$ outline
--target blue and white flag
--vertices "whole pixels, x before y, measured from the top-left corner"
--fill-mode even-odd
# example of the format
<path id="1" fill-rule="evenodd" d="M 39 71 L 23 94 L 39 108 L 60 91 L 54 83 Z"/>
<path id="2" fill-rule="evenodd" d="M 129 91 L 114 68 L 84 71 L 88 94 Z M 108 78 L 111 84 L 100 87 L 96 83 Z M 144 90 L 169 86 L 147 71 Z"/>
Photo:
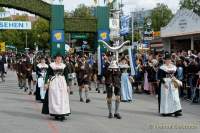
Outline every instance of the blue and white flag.
<path id="1" fill-rule="evenodd" d="M 132 52 L 134 51 L 130 48 L 128 49 L 130 62 L 131 71 L 131 75 L 134 76 L 136 75 L 136 69 L 135 71 L 136 65 L 136 56 L 135 52 Z"/>
<path id="2" fill-rule="evenodd" d="M 130 27 L 129 26 L 131 18 L 130 16 L 122 16 L 120 20 L 120 33 L 121 35 L 125 35 L 129 33 L 130 31 Z"/>

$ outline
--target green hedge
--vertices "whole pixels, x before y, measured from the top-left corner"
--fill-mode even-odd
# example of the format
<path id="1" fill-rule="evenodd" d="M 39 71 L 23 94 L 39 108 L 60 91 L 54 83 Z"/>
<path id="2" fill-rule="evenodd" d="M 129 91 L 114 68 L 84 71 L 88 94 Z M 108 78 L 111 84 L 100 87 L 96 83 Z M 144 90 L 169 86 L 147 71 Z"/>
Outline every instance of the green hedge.
<path id="1" fill-rule="evenodd" d="M 97 32 L 97 19 L 93 18 L 95 19 L 91 19 L 77 18 L 65 18 L 65 32 L 84 32 L 88 33 Z"/>
<path id="2" fill-rule="evenodd" d="M 50 20 L 51 16 L 51 5 L 47 3 L 40 0 L 0 0 L 0 6 L 11 8 L 14 8 L 20 10 L 29 12 L 42 17 L 46 19 Z"/>

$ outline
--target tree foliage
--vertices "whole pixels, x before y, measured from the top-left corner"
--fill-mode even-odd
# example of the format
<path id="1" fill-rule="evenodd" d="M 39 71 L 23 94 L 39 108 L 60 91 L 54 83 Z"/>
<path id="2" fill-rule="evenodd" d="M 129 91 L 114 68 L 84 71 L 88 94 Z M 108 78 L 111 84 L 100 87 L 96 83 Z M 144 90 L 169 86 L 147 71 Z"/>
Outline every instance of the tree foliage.
<path id="1" fill-rule="evenodd" d="M 4 12 L 6 10 L 2 7 L 0 7 L 0 12 Z"/>
<path id="2" fill-rule="evenodd" d="M 92 12 L 91 8 L 83 4 L 81 4 L 77 7 L 79 8 L 76 8 L 73 12 L 73 17 L 80 17 L 89 18 L 93 18 Z"/>
<path id="3" fill-rule="evenodd" d="M 15 46 L 19 49 L 24 50 L 24 49 L 26 45 L 26 35 L 27 33 L 28 46 L 29 48 L 34 49 L 36 43 L 38 45 L 40 49 L 47 48 L 48 48 L 49 38 L 50 40 L 49 26 L 49 22 L 46 20 L 39 17 L 38 18 L 36 21 L 32 22 L 32 29 L 30 30 L 1 30 L 0 33 L 0 41 L 2 41 L 6 42 L 7 45 L 11 45 L 11 44 Z M 16 16 L 14 20 L 26 21 L 28 20 L 28 16 L 27 15 L 23 15 L 21 16 Z M 6 20 L 11 20 L 11 18 L 6 18 Z"/>
<path id="4" fill-rule="evenodd" d="M 200 16 L 200 0 L 181 0 L 180 3 L 180 9 L 185 8 L 191 10 L 196 13 Z"/>
<path id="5" fill-rule="evenodd" d="M 31 43 L 36 43 L 40 48 L 45 49 L 43 48 L 47 48 L 49 47 L 50 33 L 49 21 L 46 20 L 42 18 L 40 18 L 34 23 L 33 28 L 32 32 L 31 30 L 33 40 L 35 41 Z"/>
<path id="6" fill-rule="evenodd" d="M 160 31 L 161 27 L 163 27 L 167 25 L 171 19 L 172 19 L 173 15 L 172 11 L 169 9 L 167 5 L 158 3 L 156 7 L 152 10 L 151 17 L 152 23 L 152 27 L 154 31 Z"/>

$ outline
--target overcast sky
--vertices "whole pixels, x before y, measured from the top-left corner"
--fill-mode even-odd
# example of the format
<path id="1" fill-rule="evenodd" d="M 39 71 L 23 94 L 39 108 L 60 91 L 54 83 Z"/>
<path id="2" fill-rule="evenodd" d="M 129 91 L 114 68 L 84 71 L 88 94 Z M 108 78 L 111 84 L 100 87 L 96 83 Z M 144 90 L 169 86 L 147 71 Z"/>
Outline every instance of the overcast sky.
<path id="1" fill-rule="evenodd" d="M 125 5 L 123 9 L 125 13 L 126 14 L 130 14 L 128 13 L 137 10 L 141 10 L 142 8 L 147 9 L 153 9 L 156 5 L 158 3 L 164 3 L 168 5 L 168 6 L 175 14 L 179 7 L 179 1 L 181 0 L 122 0 L 123 2 L 124 6 Z M 62 0 L 64 1 L 65 9 L 66 11 L 70 11 L 75 9 L 79 4 L 84 4 L 88 6 L 94 6 L 94 0 Z M 103 3 L 104 0 L 98 0 L 100 1 L 100 5 L 103 5 L 104 1 Z M 10 11 L 15 13 L 19 12 L 13 9 L 13 10 Z M 49 2 L 52 0 L 44 0 L 43 1 Z M 120 1 L 122 1 L 121 0 L 117 0 Z"/>
<path id="2" fill-rule="evenodd" d="M 124 10 L 126 13 L 126 14 L 132 11 L 142 9 L 142 8 L 147 9 L 151 9 L 155 7 L 156 5 L 156 3 L 163 3 L 167 4 L 169 8 L 174 12 L 172 13 L 175 13 L 179 7 L 179 1 L 181 0 L 121 0 L 123 1 L 124 5 L 125 5 Z M 78 4 L 84 3 L 84 4 L 89 6 L 94 5 L 94 0 L 64 0 L 65 8 L 67 10 L 72 10 L 77 7 Z M 101 1 L 100 3 L 102 4 L 104 0 L 99 0 Z M 118 0 L 120 1 L 122 1 L 120 0 Z"/>

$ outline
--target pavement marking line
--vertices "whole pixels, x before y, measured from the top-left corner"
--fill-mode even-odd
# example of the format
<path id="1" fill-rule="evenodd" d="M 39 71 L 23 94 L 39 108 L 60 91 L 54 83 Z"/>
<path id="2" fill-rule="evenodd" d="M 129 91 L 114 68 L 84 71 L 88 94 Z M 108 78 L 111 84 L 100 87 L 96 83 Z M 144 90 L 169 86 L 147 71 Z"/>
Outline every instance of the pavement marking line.
<path id="1" fill-rule="evenodd" d="M 48 119 L 47 122 L 48 127 L 51 131 L 53 133 L 59 133 L 59 129 L 58 128 L 52 121 Z M 35 110 L 39 112 L 41 112 L 41 111 L 39 106 L 40 105 L 35 102 L 32 103 L 32 104 Z M 28 99 L 33 100 L 33 98 L 29 96 L 28 97 L 27 95 Z M 46 117 L 45 116 L 45 118 L 46 118 Z"/>

